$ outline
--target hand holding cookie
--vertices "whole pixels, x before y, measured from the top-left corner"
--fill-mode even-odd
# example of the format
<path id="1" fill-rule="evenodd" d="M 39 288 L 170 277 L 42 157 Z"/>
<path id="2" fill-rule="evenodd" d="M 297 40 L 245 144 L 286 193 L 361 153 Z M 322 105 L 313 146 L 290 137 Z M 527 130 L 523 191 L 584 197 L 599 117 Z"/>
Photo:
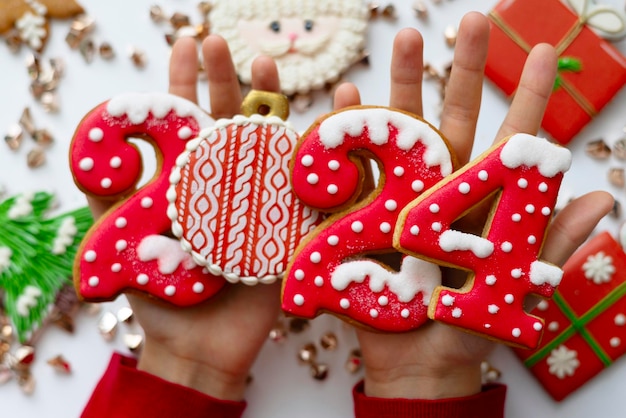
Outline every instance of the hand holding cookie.
<path id="1" fill-rule="evenodd" d="M 391 334 L 373 332 L 359 328 L 358 333 L 365 365 L 365 393 L 370 396 L 433 399 L 472 395 L 481 390 L 480 364 L 493 347 L 493 342 L 438 322 L 430 322 L 415 331 Z M 448 85 L 439 129 L 451 145 L 461 165 L 467 164 L 471 153 L 480 106 L 483 77 L 489 31 L 488 20 L 477 12 L 464 17 L 460 26 L 450 80 Z M 536 134 L 552 87 L 556 68 L 556 57 L 552 47 L 540 44 L 530 54 L 515 97 L 506 118 L 496 136 L 496 141 L 517 133 Z M 540 255 L 542 260 L 560 266 L 589 234 L 601 217 L 610 210 L 612 199 L 607 193 L 594 192 L 573 201 L 552 220 Z M 422 115 L 421 88 L 423 62 L 421 57 L 422 39 L 417 31 L 408 29 L 399 33 L 395 41 L 391 69 L 391 87 L 390 106 Z M 337 108 L 359 104 L 359 93 L 353 85 L 343 85 L 336 91 L 335 104 Z M 465 231 L 481 230 L 486 219 L 474 210 L 463 221 Z M 441 279 L 444 286 L 460 288 L 467 279 L 445 268 Z"/>
<path id="2" fill-rule="evenodd" d="M 276 319 L 279 309 L 279 287 L 275 284 L 251 287 L 226 283 L 223 289 L 209 301 L 189 304 L 166 304 L 143 295 L 129 294 L 127 296 L 146 336 L 144 349 L 139 360 L 140 369 L 162 378 L 200 391 L 220 399 L 241 401 L 251 366 Z M 203 43 L 204 66 L 207 70 L 211 111 L 214 118 L 229 118 L 239 113 L 242 100 L 241 89 L 233 68 L 229 50 L 224 40 L 216 36 L 209 36 Z M 170 94 L 197 104 L 198 54 L 195 41 L 190 38 L 182 38 L 174 45 L 170 62 Z M 278 79 L 275 66 L 270 59 L 258 58 L 253 67 L 253 88 L 268 91 L 278 91 Z M 90 198 L 90 204 L 96 216 L 101 216 L 111 205 L 112 196 L 107 199 Z"/>

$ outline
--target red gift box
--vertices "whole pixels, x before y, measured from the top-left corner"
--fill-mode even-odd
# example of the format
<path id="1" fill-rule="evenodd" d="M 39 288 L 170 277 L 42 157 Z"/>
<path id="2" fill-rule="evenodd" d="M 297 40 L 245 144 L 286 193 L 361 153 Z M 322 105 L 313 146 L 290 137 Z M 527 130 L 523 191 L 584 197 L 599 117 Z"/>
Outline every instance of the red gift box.
<path id="1" fill-rule="evenodd" d="M 550 301 L 544 300 L 532 312 L 545 318 L 545 328 L 542 340 L 537 348 L 530 350 L 515 348 L 515 352 L 553 398 L 560 402 L 626 353 L 626 264 L 626 255 L 618 242 L 607 232 L 603 232 L 584 244 L 563 266 L 564 274 L 561 284 Z"/>
<path id="2" fill-rule="evenodd" d="M 577 15 L 559 0 L 501 0 L 489 14 L 492 29 L 485 74 L 508 95 L 512 95 L 517 87 L 526 57 L 533 46 L 539 43 L 548 43 L 555 46 L 560 58 L 567 58 L 580 64 L 580 69 L 559 72 L 559 82 L 550 99 L 541 125 L 558 143 L 567 144 L 610 101 L 626 82 L 626 58 L 615 48 L 592 31 L 585 23 L 586 17 Z"/>

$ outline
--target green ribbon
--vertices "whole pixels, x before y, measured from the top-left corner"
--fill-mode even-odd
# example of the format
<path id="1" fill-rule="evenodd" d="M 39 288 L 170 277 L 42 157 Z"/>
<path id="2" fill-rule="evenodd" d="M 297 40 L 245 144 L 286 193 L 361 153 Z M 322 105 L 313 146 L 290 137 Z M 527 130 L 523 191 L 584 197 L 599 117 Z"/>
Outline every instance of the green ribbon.
<path id="1" fill-rule="evenodd" d="M 524 363 L 528 368 L 532 367 L 545 357 L 551 352 L 575 334 L 579 333 L 606 367 L 607 367 L 613 362 L 602 347 L 585 327 L 589 323 L 605 311 L 626 294 L 626 282 L 623 282 L 608 295 L 580 317 L 577 317 L 573 310 L 557 290 L 552 299 L 571 323 L 566 329 L 549 343 L 529 357 Z"/>
<path id="2" fill-rule="evenodd" d="M 580 72 L 582 69 L 582 63 L 580 59 L 572 57 L 565 56 L 558 58 L 557 67 L 557 75 L 555 79 L 553 87 L 553 91 L 557 90 L 563 84 L 563 79 L 560 73 L 565 71 L 572 72 Z"/>

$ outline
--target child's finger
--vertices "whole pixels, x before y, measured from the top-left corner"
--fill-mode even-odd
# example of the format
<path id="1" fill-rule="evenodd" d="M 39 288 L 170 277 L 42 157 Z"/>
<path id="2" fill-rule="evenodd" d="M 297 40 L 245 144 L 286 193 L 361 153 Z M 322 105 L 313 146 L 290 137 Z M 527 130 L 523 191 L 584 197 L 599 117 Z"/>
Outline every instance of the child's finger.
<path id="1" fill-rule="evenodd" d="M 195 39 L 185 37 L 176 41 L 172 49 L 169 67 L 169 93 L 182 97 L 197 103 L 197 89 L 198 59 Z"/>
<path id="2" fill-rule="evenodd" d="M 232 60 L 228 46 L 225 40 L 217 35 L 209 35 L 203 42 L 202 47 L 204 62 L 207 73 L 211 113 L 214 118 L 229 118 L 240 112 L 240 107 L 242 100 L 242 96 L 241 89 Z"/>

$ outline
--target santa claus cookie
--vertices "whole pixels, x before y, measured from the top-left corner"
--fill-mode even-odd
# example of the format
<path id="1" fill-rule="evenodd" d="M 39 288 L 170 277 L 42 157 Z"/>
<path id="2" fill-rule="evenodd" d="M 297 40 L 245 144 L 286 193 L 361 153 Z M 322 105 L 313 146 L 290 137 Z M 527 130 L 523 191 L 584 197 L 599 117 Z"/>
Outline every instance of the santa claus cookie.
<path id="1" fill-rule="evenodd" d="M 80 123 L 74 135 L 70 148 L 70 166 L 77 186 L 87 194 L 96 198 L 116 200 L 116 204 L 92 227 L 83 241 L 75 261 L 75 282 L 78 293 L 83 299 L 91 301 L 111 300 L 123 291 L 132 291 L 150 295 L 181 306 L 191 305 L 209 298 L 225 284 L 224 280 L 211 274 L 195 263 L 189 254 L 183 251 L 178 241 L 172 238 L 171 223 L 167 215 L 169 175 L 177 157 L 184 151 L 187 141 L 197 136 L 202 128 L 212 124 L 213 120 L 192 102 L 169 94 L 125 94 L 101 104 L 87 114 Z M 142 155 L 137 147 L 128 140 L 133 138 L 142 139 L 154 146 L 157 157 L 156 172 L 150 181 L 137 190 L 136 186 L 141 179 L 143 168 Z"/>
<path id="2" fill-rule="evenodd" d="M 453 163 L 448 144 L 437 130 L 418 117 L 390 108 L 362 106 L 341 110 L 317 121 L 303 136 L 292 159 L 292 181 L 295 192 L 304 203 L 325 212 L 335 212 L 307 237 L 290 264 L 282 289 L 282 307 L 289 314 L 311 318 L 322 312 L 329 312 L 371 328 L 386 331 L 404 331 L 418 327 L 428 319 L 426 313 L 433 289 L 441 283 L 439 266 L 413 257 L 405 257 L 395 269 L 373 257 L 393 253 L 393 231 L 402 208 L 453 171 Z M 372 159 L 378 164 L 380 175 L 377 187 L 362 200 L 358 200 L 367 171 L 365 167 Z"/>
<path id="3" fill-rule="evenodd" d="M 530 135 L 517 134 L 503 140 L 464 168 L 446 178 L 412 202 L 403 210 L 395 233 L 394 244 L 402 251 L 433 262 L 472 272 L 462 289 L 439 287 L 435 290 L 429 309 L 429 316 L 433 319 L 514 345 L 531 348 L 537 345 L 543 330 L 543 320 L 524 311 L 524 300 L 529 293 L 549 298 L 562 278 L 562 269 L 538 259 L 546 230 L 552 215 L 563 174 L 570 167 L 571 155 L 567 149 Z M 492 198 L 492 209 L 481 236 L 454 229 L 452 224 L 481 203 Z"/>
<path id="4" fill-rule="evenodd" d="M 243 108 L 248 114 L 217 121 L 213 127 L 202 131 L 199 137 L 189 142 L 184 153 L 178 158 L 170 179 L 171 183 L 167 196 L 170 203 L 168 212 L 171 219 L 173 232 L 196 262 L 215 275 L 220 275 L 230 282 L 242 282 L 246 284 L 271 283 L 282 277 L 288 263 L 301 239 L 322 220 L 320 213 L 305 206 L 293 194 L 289 180 L 289 162 L 299 136 L 285 120 L 288 114 L 288 103 L 284 96 L 273 93 L 252 91 L 244 102 Z M 257 113 L 260 108 L 269 109 L 269 115 L 263 116 Z"/>
<path id="5" fill-rule="evenodd" d="M 286 94 L 303 93 L 324 87 L 328 82 L 334 82 L 352 65 L 361 59 L 365 41 L 369 15 L 366 3 L 362 0 L 259 0 L 255 1 L 237 0 L 215 0 L 209 16 L 211 32 L 220 35 L 228 42 L 239 78 L 246 84 L 250 84 L 252 63 L 257 56 L 264 55 L 272 57 L 276 63 L 280 77 L 282 91 Z"/>

